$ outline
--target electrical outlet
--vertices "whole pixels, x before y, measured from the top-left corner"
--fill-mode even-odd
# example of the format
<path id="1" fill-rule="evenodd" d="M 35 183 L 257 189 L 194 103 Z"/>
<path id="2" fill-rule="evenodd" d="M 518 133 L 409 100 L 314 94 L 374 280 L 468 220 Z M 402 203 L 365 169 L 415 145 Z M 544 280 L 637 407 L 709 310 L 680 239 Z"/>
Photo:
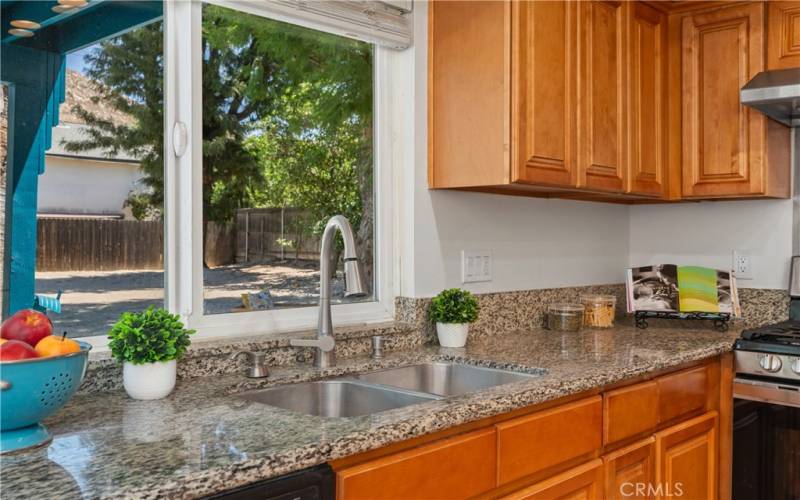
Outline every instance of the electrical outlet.
<path id="1" fill-rule="evenodd" d="M 472 251 L 462 250 L 462 283 L 479 282 L 492 281 L 492 255 L 491 251 Z"/>
<path id="2" fill-rule="evenodd" d="M 733 263 L 732 267 L 734 275 L 737 279 L 750 280 L 754 279 L 754 276 L 752 264 L 750 256 L 740 251 L 734 250 L 733 253 Z"/>

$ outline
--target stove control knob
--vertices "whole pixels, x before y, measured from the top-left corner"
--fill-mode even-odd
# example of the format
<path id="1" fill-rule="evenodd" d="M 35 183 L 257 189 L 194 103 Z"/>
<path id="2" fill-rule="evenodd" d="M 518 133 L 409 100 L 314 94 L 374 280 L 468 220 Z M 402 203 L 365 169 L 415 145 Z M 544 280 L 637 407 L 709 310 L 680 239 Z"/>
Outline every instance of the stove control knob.
<path id="1" fill-rule="evenodd" d="M 800 358 L 795 358 L 791 366 L 791 370 L 796 374 L 800 375 Z"/>
<path id="2" fill-rule="evenodd" d="M 781 370 L 782 364 L 781 359 L 777 356 L 770 354 L 766 354 L 760 358 L 759 364 L 765 371 L 772 372 L 777 372 Z"/>

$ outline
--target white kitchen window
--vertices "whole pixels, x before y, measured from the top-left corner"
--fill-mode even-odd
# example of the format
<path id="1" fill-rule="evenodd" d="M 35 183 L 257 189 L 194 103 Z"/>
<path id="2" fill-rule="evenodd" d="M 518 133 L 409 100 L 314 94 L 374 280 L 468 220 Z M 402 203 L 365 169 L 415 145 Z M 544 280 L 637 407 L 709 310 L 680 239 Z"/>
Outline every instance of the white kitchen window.
<path id="1" fill-rule="evenodd" d="M 167 308 L 182 315 L 201 337 L 275 333 L 314 327 L 317 319 L 318 277 L 318 229 L 328 216 L 343 212 L 351 218 L 360 243 L 359 256 L 367 268 L 369 296 L 357 302 L 336 301 L 338 277 L 334 277 L 333 324 L 339 325 L 384 321 L 393 318 L 392 186 L 389 144 L 389 86 L 384 84 L 387 72 L 386 51 L 410 44 L 406 12 L 377 2 L 330 2 L 329 8 L 303 9 L 303 2 L 284 1 L 262 2 L 165 2 L 166 249 L 165 254 Z M 355 4 L 367 5 L 373 10 L 355 9 Z"/>

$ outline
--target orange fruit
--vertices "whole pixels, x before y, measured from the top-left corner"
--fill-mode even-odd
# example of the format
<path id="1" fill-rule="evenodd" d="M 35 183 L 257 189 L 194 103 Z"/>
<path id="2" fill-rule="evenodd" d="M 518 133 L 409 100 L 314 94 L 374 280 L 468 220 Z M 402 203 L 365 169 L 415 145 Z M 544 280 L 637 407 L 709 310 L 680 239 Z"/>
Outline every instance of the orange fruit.
<path id="1" fill-rule="evenodd" d="M 0 344 L 1 344 L 7 341 L 7 339 L 1 338 L 0 339 Z"/>
<path id="2" fill-rule="evenodd" d="M 80 345 L 76 342 L 63 336 L 50 335 L 41 339 L 36 345 L 35 348 L 36 353 L 41 357 L 47 357 L 63 355 L 80 351 Z"/>

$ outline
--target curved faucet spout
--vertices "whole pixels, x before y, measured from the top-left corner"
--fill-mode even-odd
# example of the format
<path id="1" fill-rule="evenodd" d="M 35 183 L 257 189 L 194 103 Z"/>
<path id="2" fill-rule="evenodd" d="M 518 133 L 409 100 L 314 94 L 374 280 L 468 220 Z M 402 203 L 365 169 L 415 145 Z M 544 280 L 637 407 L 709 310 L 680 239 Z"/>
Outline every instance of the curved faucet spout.
<path id="1" fill-rule="evenodd" d="M 320 255 L 319 315 L 317 335 L 315 340 L 291 340 L 289 345 L 298 346 L 311 346 L 316 348 L 315 366 L 321 368 L 327 368 L 335 365 L 335 354 L 333 350 L 334 342 L 332 338 L 333 330 L 331 315 L 330 292 L 331 260 L 333 241 L 337 230 L 341 232 L 344 243 L 345 296 L 357 296 L 364 295 L 365 291 L 360 270 L 352 228 L 347 218 L 341 215 L 336 215 L 329 220 L 326 226 L 321 240 Z"/>

